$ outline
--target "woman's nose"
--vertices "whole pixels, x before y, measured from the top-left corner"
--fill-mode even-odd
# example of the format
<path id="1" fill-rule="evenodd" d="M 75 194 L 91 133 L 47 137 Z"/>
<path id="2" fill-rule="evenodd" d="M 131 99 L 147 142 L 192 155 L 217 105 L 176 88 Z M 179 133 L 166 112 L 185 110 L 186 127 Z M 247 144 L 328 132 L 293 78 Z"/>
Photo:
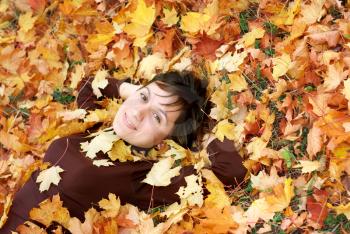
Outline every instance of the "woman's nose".
<path id="1" fill-rule="evenodd" d="M 143 116 L 143 111 L 140 107 L 136 107 L 132 109 L 131 112 L 132 116 L 138 121 L 141 121 Z"/>

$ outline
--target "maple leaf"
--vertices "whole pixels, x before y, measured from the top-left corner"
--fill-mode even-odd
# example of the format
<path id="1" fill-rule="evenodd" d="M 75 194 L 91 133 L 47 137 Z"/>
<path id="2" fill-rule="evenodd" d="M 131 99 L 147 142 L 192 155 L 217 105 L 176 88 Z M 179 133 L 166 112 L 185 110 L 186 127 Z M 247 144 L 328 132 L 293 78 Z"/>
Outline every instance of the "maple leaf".
<path id="1" fill-rule="evenodd" d="M 63 121 L 68 121 L 76 119 L 83 119 L 87 113 L 85 109 L 77 109 L 73 111 L 65 111 L 57 112 L 58 117 L 62 117 Z"/>
<path id="2" fill-rule="evenodd" d="M 137 6 L 136 10 L 128 14 L 128 17 L 132 18 L 131 19 L 131 23 L 126 25 L 123 29 L 124 32 L 133 37 L 139 38 L 143 37 L 148 34 L 149 31 L 154 21 L 156 16 L 156 12 L 154 4 L 148 7 L 147 6 L 144 0 L 137 0 Z"/>
<path id="3" fill-rule="evenodd" d="M 101 159 L 99 160 L 93 160 L 93 165 L 94 165 L 98 167 L 104 166 L 108 167 L 109 166 L 113 166 L 114 164 L 110 161 L 107 160 L 109 159 Z"/>
<path id="4" fill-rule="evenodd" d="M 180 174 L 180 172 L 181 166 L 176 166 L 178 167 L 171 168 L 175 161 L 175 159 L 170 157 L 169 157 L 162 159 L 158 162 L 153 164 L 151 170 L 147 173 L 146 177 L 142 182 L 152 185 L 157 186 L 168 186 L 171 182 L 171 178 L 172 178 Z"/>
<path id="5" fill-rule="evenodd" d="M 345 214 L 345 215 L 349 220 L 350 218 L 350 202 L 345 205 L 342 204 L 337 206 L 334 206 L 329 203 L 327 203 L 327 207 L 335 210 L 338 215 L 341 214 Z"/>
<path id="6" fill-rule="evenodd" d="M 98 203 L 101 208 L 105 210 L 102 213 L 103 216 L 112 218 L 117 216 L 119 212 L 120 207 L 120 203 L 119 196 L 117 200 L 116 197 L 116 195 L 111 193 L 109 193 L 108 196 L 108 201 L 107 199 L 103 199 Z"/>
<path id="7" fill-rule="evenodd" d="M 58 174 L 64 171 L 61 167 L 57 166 L 53 166 L 40 172 L 36 180 L 37 183 L 40 183 L 39 191 L 42 192 L 46 190 L 48 190 L 51 185 L 51 184 L 58 185 L 58 184 L 61 179 L 60 175 Z"/>
<path id="8" fill-rule="evenodd" d="M 239 70 L 239 66 L 243 63 L 248 54 L 246 51 L 239 53 L 236 51 L 232 56 L 232 52 L 227 53 L 218 60 L 217 59 L 218 66 L 218 70 L 222 70 L 224 69 L 230 72 L 238 71 Z"/>
<path id="9" fill-rule="evenodd" d="M 248 47 L 254 44 L 256 39 L 259 39 L 263 37 L 265 33 L 265 30 L 262 28 L 254 28 L 252 31 L 245 34 L 244 35 L 241 40 L 243 40 L 245 48 L 246 47 Z"/>
<path id="10" fill-rule="evenodd" d="M 257 176 L 253 175 L 251 175 L 251 177 L 252 187 L 261 190 L 266 190 L 275 186 L 276 186 L 281 183 L 285 180 L 285 177 L 279 177 L 277 174 L 277 172 L 276 167 L 272 167 L 270 171 L 270 175 L 267 175 L 265 171 L 260 171 L 258 175 Z"/>
<path id="11" fill-rule="evenodd" d="M 166 30 L 163 39 L 162 39 L 157 43 L 153 49 L 154 54 L 155 53 L 158 52 L 164 55 L 168 58 L 173 56 L 173 40 L 176 33 L 175 29 L 171 28 L 173 29 Z"/>
<path id="12" fill-rule="evenodd" d="M 240 92 L 248 88 L 248 85 L 246 81 L 243 76 L 239 73 L 232 73 L 228 75 L 228 76 L 231 82 L 230 85 L 229 89 L 233 91 L 237 91 Z"/>
<path id="13" fill-rule="evenodd" d="M 108 153 L 109 158 L 114 161 L 118 159 L 121 162 L 125 162 L 129 160 L 134 160 L 131 153 L 131 146 L 127 146 L 123 140 L 119 140 L 115 142 L 114 143 L 112 149 Z"/>
<path id="14" fill-rule="evenodd" d="M 45 200 L 39 204 L 39 208 L 34 208 L 31 210 L 29 214 L 30 218 L 43 224 L 47 227 L 54 221 L 55 221 L 67 228 L 68 226 L 70 217 L 69 212 L 67 208 L 62 207 L 63 202 L 60 200 L 60 196 L 57 194 L 52 197 L 52 199 L 49 198 Z"/>
<path id="15" fill-rule="evenodd" d="M 162 20 L 167 26 L 171 26 L 177 23 L 179 19 L 180 18 L 176 15 L 178 14 L 175 8 L 170 9 L 166 8 L 163 8 L 164 18 L 162 18 Z"/>
<path id="16" fill-rule="evenodd" d="M 321 166 L 322 166 L 320 162 L 320 161 L 301 160 L 299 160 L 297 161 L 301 164 L 299 165 L 295 165 L 294 168 L 298 168 L 301 167 L 302 169 L 302 173 L 311 173 L 309 172 L 320 170 Z"/>
<path id="17" fill-rule="evenodd" d="M 204 202 L 207 207 L 211 205 L 213 205 L 218 208 L 221 209 L 228 205 L 228 208 L 231 204 L 230 200 L 228 196 L 225 191 L 224 186 L 221 181 L 217 178 L 213 172 L 207 169 L 203 169 L 202 171 L 201 169 L 202 175 L 206 178 L 207 184 L 206 182 L 206 187 L 210 193 Z"/>
<path id="18" fill-rule="evenodd" d="M 212 61 L 216 59 L 216 55 L 215 54 L 216 50 L 220 47 L 223 42 L 220 40 L 215 40 L 209 37 L 205 34 L 200 38 L 199 37 L 199 42 L 195 44 L 195 48 L 193 51 L 199 55 L 204 57 Z"/>
<path id="19" fill-rule="evenodd" d="M 146 78 L 144 79 L 150 80 L 155 76 L 157 71 L 159 70 L 163 70 L 167 65 L 168 63 L 167 59 L 165 59 L 161 53 L 155 53 L 148 56 L 144 57 L 140 63 L 137 73 L 138 76 L 141 77 Z"/>
<path id="20" fill-rule="evenodd" d="M 259 218 L 261 218 L 266 221 L 270 220 L 274 216 L 275 212 L 280 212 L 284 209 L 287 208 L 291 200 L 294 195 L 294 188 L 292 184 L 292 179 L 289 178 L 285 180 L 284 185 L 279 184 L 273 188 L 273 193 L 267 195 L 263 197 L 253 201 L 252 205 L 248 209 L 245 214 L 248 219 L 248 223 L 255 224 Z"/>
<path id="21" fill-rule="evenodd" d="M 235 124 L 231 123 L 229 123 L 227 119 L 223 119 L 225 120 L 220 121 L 217 125 L 213 130 L 213 133 L 215 133 L 215 135 L 222 143 L 225 137 L 229 139 L 229 140 L 233 140 L 237 138 L 234 130 L 235 128 Z"/>
<path id="22" fill-rule="evenodd" d="M 108 80 L 106 79 L 108 75 L 108 71 L 106 70 L 99 70 L 96 74 L 93 81 L 92 82 L 91 87 L 92 85 L 93 92 L 97 97 L 98 98 L 102 96 L 102 94 L 100 90 L 99 90 L 100 88 L 103 89 L 108 85 Z"/>
<path id="23" fill-rule="evenodd" d="M 90 208 L 84 215 L 85 216 L 85 220 L 84 223 L 81 223 L 79 219 L 75 217 L 71 218 L 69 221 L 69 225 L 68 230 L 73 233 L 78 234 L 92 234 L 93 232 L 93 223 L 99 218 L 99 214 L 94 208 Z"/>
<path id="24" fill-rule="evenodd" d="M 323 15 L 324 14 L 323 7 L 325 0 L 313 0 L 310 5 L 303 4 L 301 12 L 301 16 L 302 14 L 303 16 L 302 20 L 307 24 L 312 24 L 318 21 Z"/>
<path id="25" fill-rule="evenodd" d="M 96 133 L 92 134 L 92 136 L 96 136 L 89 142 L 84 142 L 80 143 L 82 151 L 86 152 L 86 156 L 93 160 L 97 155 L 96 155 L 100 150 L 104 153 L 106 153 L 112 149 L 113 143 L 119 139 L 119 137 L 115 135 L 113 131 L 103 131 L 103 130 Z"/>
<path id="26" fill-rule="evenodd" d="M 291 61 L 290 56 L 287 54 L 283 54 L 280 56 L 272 59 L 273 67 L 273 71 L 272 75 L 275 80 L 276 80 L 281 76 L 285 75 L 289 69 Z"/>
<path id="27" fill-rule="evenodd" d="M 186 187 L 182 186 L 179 189 L 176 193 L 181 199 L 181 201 L 184 201 L 188 203 L 188 205 L 192 206 L 197 205 L 201 207 L 203 204 L 203 197 L 202 180 L 202 176 L 190 175 L 185 177 L 186 185 Z"/>

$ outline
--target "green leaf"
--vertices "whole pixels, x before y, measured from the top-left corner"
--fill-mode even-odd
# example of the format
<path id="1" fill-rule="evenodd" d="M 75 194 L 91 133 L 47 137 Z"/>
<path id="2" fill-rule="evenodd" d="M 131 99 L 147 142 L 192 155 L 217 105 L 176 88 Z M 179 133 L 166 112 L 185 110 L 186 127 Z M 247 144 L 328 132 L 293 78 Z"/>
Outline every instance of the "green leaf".
<path id="1" fill-rule="evenodd" d="M 65 105 L 70 103 L 74 101 L 75 100 L 75 96 L 71 95 L 72 91 L 73 90 L 69 89 L 66 91 L 62 91 L 58 89 L 55 89 L 53 94 L 52 95 L 54 100 L 60 103 Z"/>
<path id="2" fill-rule="evenodd" d="M 286 164 L 288 168 L 291 168 L 292 167 L 292 163 L 295 159 L 295 158 L 294 154 L 289 151 L 290 150 L 284 149 L 282 152 L 282 156 L 285 161 Z"/>

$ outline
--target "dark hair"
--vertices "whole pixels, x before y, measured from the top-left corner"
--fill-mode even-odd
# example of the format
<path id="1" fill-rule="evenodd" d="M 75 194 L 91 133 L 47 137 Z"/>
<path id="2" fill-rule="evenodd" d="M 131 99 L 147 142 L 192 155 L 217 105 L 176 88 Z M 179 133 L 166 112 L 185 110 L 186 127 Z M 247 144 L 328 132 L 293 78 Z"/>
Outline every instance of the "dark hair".
<path id="1" fill-rule="evenodd" d="M 144 86 L 154 82 L 162 89 L 172 94 L 168 96 L 176 95 L 179 98 L 174 102 L 166 105 L 169 106 L 181 105 L 182 112 L 176 121 L 174 128 L 169 138 L 175 141 L 184 147 L 192 148 L 193 144 L 197 138 L 197 132 L 199 132 L 201 124 L 205 115 L 205 107 L 208 101 L 206 94 L 208 83 L 207 79 L 200 79 L 192 72 L 168 71 L 170 72 L 161 73 L 157 75 Z"/>

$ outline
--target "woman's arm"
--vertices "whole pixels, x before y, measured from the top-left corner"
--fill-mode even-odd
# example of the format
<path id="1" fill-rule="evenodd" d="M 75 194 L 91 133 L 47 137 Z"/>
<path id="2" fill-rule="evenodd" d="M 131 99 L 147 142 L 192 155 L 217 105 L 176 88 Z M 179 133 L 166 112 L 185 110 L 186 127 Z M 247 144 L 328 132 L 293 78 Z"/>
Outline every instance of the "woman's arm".
<path id="1" fill-rule="evenodd" d="M 129 78 L 119 80 L 112 78 L 107 78 L 108 84 L 104 89 L 100 89 L 101 93 L 102 93 L 103 97 L 112 98 L 119 98 L 125 99 L 131 94 L 141 87 L 141 85 L 136 85 L 129 83 L 132 80 Z M 78 90 L 79 93 L 77 99 L 77 103 L 79 108 L 88 109 L 86 110 L 94 109 L 102 107 L 95 102 L 99 100 L 93 92 L 92 85 L 93 77 L 86 77 L 79 83 Z"/>
<path id="2" fill-rule="evenodd" d="M 207 149 L 208 154 L 211 162 L 212 163 L 211 168 L 215 175 L 219 178 L 222 183 L 226 185 L 235 187 L 239 185 L 244 179 L 247 171 L 243 164 L 243 160 L 235 148 L 234 142 L 226 138 L 225 137 L 223 142 L 215 138 L 208 144 Z"/>

